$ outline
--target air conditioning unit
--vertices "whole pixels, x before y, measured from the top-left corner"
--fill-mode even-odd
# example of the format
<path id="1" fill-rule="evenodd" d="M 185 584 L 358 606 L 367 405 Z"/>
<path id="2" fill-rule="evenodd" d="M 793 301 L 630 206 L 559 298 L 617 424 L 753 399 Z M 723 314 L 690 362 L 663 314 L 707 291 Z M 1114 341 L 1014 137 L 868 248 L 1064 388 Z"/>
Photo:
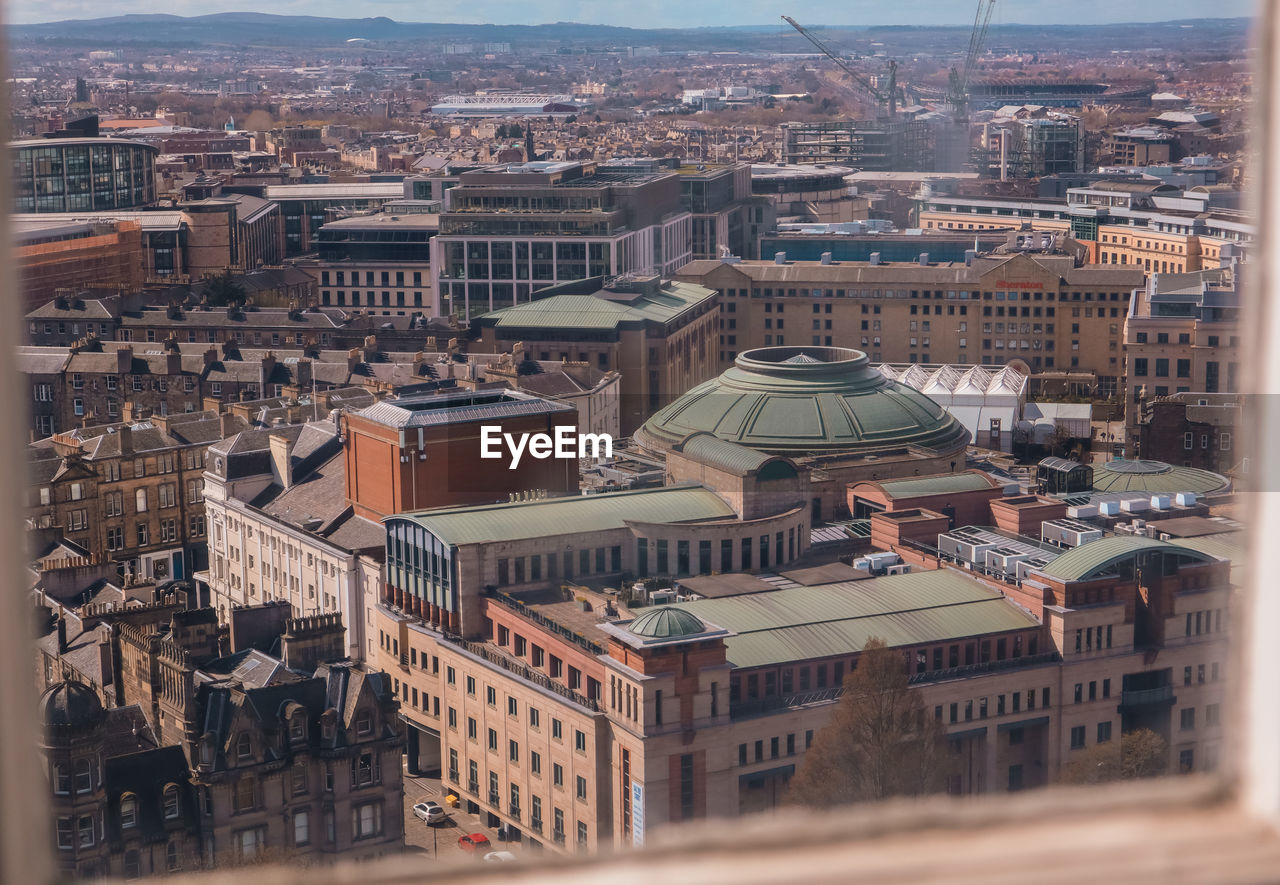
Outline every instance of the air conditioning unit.
<path id="1" fill-rule="evenodd" d="M 888 566 L 885 572 L 886 575 L 898 575 L 910 573 L 911 569 L 911 565 L 907 563 L 899 563 L 899 564 Z"/>

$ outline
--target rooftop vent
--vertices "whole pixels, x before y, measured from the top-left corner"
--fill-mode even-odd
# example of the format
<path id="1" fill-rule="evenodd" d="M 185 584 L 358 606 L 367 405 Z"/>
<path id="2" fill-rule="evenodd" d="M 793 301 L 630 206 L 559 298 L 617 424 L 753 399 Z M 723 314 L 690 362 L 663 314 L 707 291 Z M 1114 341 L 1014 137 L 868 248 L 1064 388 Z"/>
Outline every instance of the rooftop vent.
<path id="1" fill-rule="evenodd" d="M 821 253 L 820 260 L 821 265 L 832 265 L 832 254 L 830 251 Z"/>
<path id="2" fill-rule="evenodd" d="M 786 265 L 786 252 L 781 251 L 775 253 L 774 260 L 775 265 Z"/>

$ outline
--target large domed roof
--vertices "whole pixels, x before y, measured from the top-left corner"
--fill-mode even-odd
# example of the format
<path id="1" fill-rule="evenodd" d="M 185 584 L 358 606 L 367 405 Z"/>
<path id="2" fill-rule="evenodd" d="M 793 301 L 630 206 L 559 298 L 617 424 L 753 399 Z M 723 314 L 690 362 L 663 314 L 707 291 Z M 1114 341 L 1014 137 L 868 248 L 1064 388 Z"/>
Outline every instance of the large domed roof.
<path id="1" fill-rule="evenodd" d="M 627 627 L 631 632 L 639 636 L 657 639 L 670 639 L 700 634 L 708 628 L 698 617 L 684 610 L 668 606 L 662 606 L 638 617 Z"/>
<path id="2" fill-rule="evenodd" d="M 104 712 L 101 702 L 95 692 L 85 684 L 73 680 L 58 683 L 47 689 L 40 698 L 40 713 L 43 724 L 47 727 L 83 729 L 99 724 Z"/>
<path id="3" fill-rule="evenodd" d="M 887 378 L 872 367 L 865 353 L 847 348 L 812 346 L 758 348 L 739 354 L 733 366 L 714 379 L 701 384 L 653 415 L 635 435 L 641 447 L 665 451 L 690 434 L 704 430 L 720 438 L 775 455 L 848 454 L 862 455 L 899 450 L 911 445 L 946 453 L 961 449 L 970 441 L 967 429 L 927 395 Z"/>

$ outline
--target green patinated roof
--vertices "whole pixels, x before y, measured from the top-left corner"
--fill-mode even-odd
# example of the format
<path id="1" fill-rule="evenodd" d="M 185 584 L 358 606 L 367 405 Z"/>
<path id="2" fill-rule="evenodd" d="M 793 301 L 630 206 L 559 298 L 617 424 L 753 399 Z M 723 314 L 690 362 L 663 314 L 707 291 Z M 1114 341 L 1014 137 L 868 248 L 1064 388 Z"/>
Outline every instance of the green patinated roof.
<path id="1" fill-rule="evenodd" d="M 890 498 L 906 498 L 995 488 L 999 488 L 1001 484 L 985 473 L 965 471 L 960 473 L 943 476 L 882 481 L 878 484 Z"/>
<path id="2" fill-rule="evenodd" d="M 482 322 L 499 327 L 532 328 L 609 329 L 631 322 L 666 322 L 714 297 L 716 292 L 691 283 L 669 282 L 653 294 L 637 294 L 625 300 L 613 300 L 588 294 L 572 294 L 552 295 L 499 310 L 479 318 Z"/>
<path id="3" fill-rule="evenodd" d="M 1214 557 L 1185 545 L 1181 542 L 1175 543 L 1141 536 L 1117 535 L 1086 543 L 1059 556 L 1039 571 L 1045 575 L 1064 581 L 1079 581 L 1106 574 L 1113 565 L 1127 558 L 1146 552 L 1161 551 L 1203 561 L 1214 561 Z"/>
<path id="4" fill-rule="evenodd" d="M 695 635 L 706 631 L 706 625 L 693 614 L 670 606 L 664 606 L 642 614 L 628 625 L 628 629 L 636 635 L 654 638 L 671 638 Z"/>
<path id="5" fill-rule="evenodd" d="M 673 523 L 719 519 L 734 516 L 732 508 L 714 493 L 702 487 L 674 486 L 661 488 L 423 511 L 388 518 L 410 520 L 425 528 L 446 544 L 457 545 L 588 533 L 623 527 L 629 522 Z"/>
<path id="6" fill-rule="evenodd" d="M 680 451 L 706 465 L 739 475 L 743 475 L 757 469 L 770 460 L 771 456 L 758 450 L 720 439 L 706 432 L 693 435 L 680 445 Z"/>
<path id="7" fill-rule="evenodd" d="M 643 447 L 665 451 L 692 433 L 705 431 L 719 438 L 773 454 L 788 455 L 847 453 L 863 455 L 900 450 L 912 445 L 944 452 L 960 451 L 969 441 L 969 433 L 952 415 L 923 393 L 893 381 L 872 368 L 865 354 L 845 347 L 764 347 L 739 354 L 734 365 L 715 379 L 699 385 L 652 416 L 635 435 Z"/>
<path id="8" fill-rule="evenodd" d="M 674 606 L 736 633 L 726 639 L 729 660 L 735 667 L 756 667 L 812 658 L 856 654 L 875 636 L 892 646 L 906 646 L 1034 627 L 1039 623 L 1027 613 L 980 583 L 960 573 L 948 569 L 732 597 L 678 603 Z"/>
<path id="9" fill-rule="evenodd" d="M 1222 475 L 1205 470 L 1168 464 L 1163 462 L 1148 460 L 1126 460 L 1120 459 L 1111 461 L 1094 469 L 1094 490 L 1098 492 L 1147 492 L 1165 494 L 1181 492 L 1210 493 L 1225 489 L 1230 481 Z"/>

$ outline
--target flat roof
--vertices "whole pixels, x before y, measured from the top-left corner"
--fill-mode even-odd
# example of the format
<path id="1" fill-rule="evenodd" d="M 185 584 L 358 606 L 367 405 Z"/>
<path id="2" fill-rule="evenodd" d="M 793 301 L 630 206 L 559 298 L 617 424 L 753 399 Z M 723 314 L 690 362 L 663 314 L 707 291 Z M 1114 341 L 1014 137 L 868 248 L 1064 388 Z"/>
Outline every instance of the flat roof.
<path id="1" fill-rule="evenodd" d="M 1038 623 L 1028 612 L 1006 601 L 999 593 L 955 570 L 944 569 L 847 582 L 680 603 L 675 606 L 735 633 L 726 639 L 727 659 L 737 668 L 761 667 L 801 660 L 858 654 L 872 637 L 881 639 L 893 648 L 1038 627 Z"/>
<path id="2" fill-rule="evenodd" d="M 664 524 L 716 520 L 734 517 L 736 513 L 722 498 L 702 486 L 669 486 L 589 495 L 425 511 L 394 516 L 386 520 L 406 519 L 423 527 L 444 543 L 455 545 L 518 540 L 567 535 L 589 535 L 594 532 L 622 528 L 631 522 Z"/>
<path id="3" fill-rule="evenodd" d="M 299 199 L 345 199 L 402 198 L 404 194 L 403 182 L 352 182 L 269 185 L 265 187 L 265 195 L 267 199 L 276 200 Z"/>
<path id="4" fill-rule="evenodd" d="M 576 407 L 514 391 L 505 390 L 418 395 L 380 401 L 353 414 L 363 419 L 390 427 L 401 428 L 437 426 L 486 420 L 500 420 L 519 416 L 576 412 Z"/>

